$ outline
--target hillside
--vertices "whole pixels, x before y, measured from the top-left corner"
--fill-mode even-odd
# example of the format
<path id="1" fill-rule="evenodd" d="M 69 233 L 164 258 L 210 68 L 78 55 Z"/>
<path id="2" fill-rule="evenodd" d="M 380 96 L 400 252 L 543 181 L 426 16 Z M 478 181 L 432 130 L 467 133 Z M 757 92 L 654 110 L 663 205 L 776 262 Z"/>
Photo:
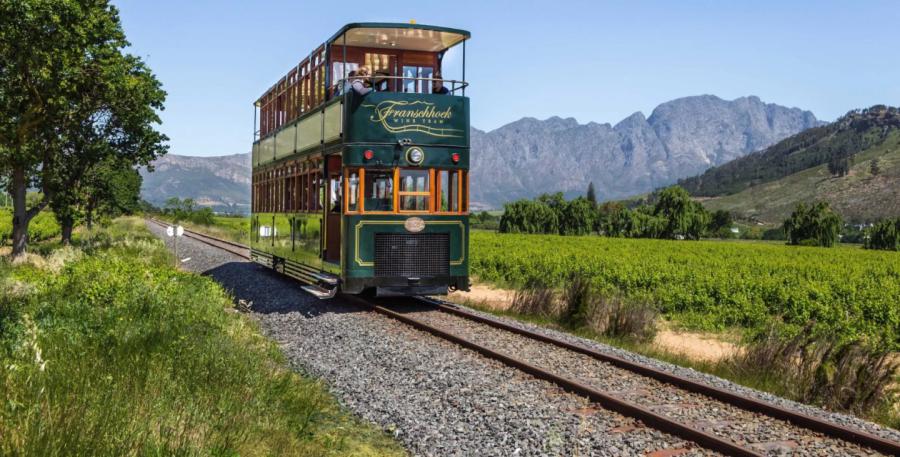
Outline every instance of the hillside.
<path id="1" fill-rule="evenodd" d="M 696 196 L 716 196 L 732 194 L 752 186 L 777 180 L 807 169 L 833 161 L 839 163 L 846 158 L 881 144 L 890 130 L 900 128 L 900 114 L 896 109 L 880 105 L 864 110 L 852 111 L 831 124 L 810 129 L 785 139 L 772 146 L 708 170 L 701 175 L 679 181 L 680 185 Z"/>
<path id="2" fill-rule="evenodd" d="M 780 223 L 789 216 L 797 203 L 821 200 L 829 202 L 846 221 L 862 222 L 900 216 L 900 131 L 895 130 L 889 134 L 884 142 L 857 154 L 848 175 L 836 178 L 827 170 L 827 164 L 819 165 L 775 181 L 754 186 L 735 194 L 703 200 L 703 205 L 712 210 L 723 209 L 733 212 L 737 217 L 771 223 Z M 877 158 L 879 173 L 873 176 L 871 172 L 871 162 Z"/>
<path id="3" fill-rule="evenodd" d="M 212 207 L 218 211 L 249 212 L 251 174 L 249 153 L 222 156 L 208 157 L 185 156 L 168 154 L 153 162 L 154 172 L 142 170 L 143 182 L 141 192 L 144 199 L 156 205 L 163 205 L 167 199 L 174 197 L 183 198 L 192 198 L 199 204 Z"/>
<path id="4" fill-rule="evenodd" d="M 779 223 L 788 216 L 798 202 L 827 201 L 848 221 L 870 221 L 887 217 L 900 216 L 900 111 L 883 107 L 874 107 L 866 110 L 852 112 L 828 126 L 801 133 L 769 148 L 708 171 L 701 176 L 682 181 L 683 185 L 696 196 L 703 198 L 704 205 L 711 209 L 723 209 L 731 211 L 739 217 L 774 223 Z M 829 164 L 843 161 L 850 166 L 845 173 L 830 169 Z M 873 161 L 877 161 L 876 171 L 873 175 Z"/>
<path id="5" fill-rule="evenodd" d="M 579 124 L 575 119 L 554 117 L 544 120 L 525 118 L 489 132 L 472 129 L 472 204 L 496 208 L 511 200 L 534 197 L 540 193 L 562 191 L 569 196 L 583 194 L 592 180 L 600 199 L 615 199 L 650 191 L 763 148 L 804 130 L 822 125 L 811 112 L 764 103 L 754 96 L 727 101 L 711 95 L 703 95 L 677 99 L 661 104 L 646 118 L 640 111 L 614 125 L 593 123 Z"/>

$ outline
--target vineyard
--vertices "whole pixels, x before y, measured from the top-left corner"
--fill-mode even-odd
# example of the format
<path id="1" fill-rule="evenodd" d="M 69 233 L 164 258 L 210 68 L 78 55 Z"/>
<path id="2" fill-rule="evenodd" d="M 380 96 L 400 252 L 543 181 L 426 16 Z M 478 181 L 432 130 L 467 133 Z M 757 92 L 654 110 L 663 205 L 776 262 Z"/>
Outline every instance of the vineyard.
<path id="1" fill-rule="evenodd" d="M 900 256 L 893 252 L 875 252 L 849 247 L 827 249 L 785 246 L 780 244 L 718 241 L 684 242 L 662 240 L 610 238 L 591 236 L 521 235 L 473 231 L 471 238 L 471 273 L 479 280 L 515 287 L 538 283 L 553 287 L 561 286 L 574 275 L 586 277 L 601 291 L 621 294 L 654 303 L 665 316 L 688 327 L 705 330 L 732 328 L 764 329 L 775 323 L 783 323 L 788 330 L 799 329 L 811 324 L 815 333 L 844 340 L 863 339 L 896 350 L 900 348 Z"/>

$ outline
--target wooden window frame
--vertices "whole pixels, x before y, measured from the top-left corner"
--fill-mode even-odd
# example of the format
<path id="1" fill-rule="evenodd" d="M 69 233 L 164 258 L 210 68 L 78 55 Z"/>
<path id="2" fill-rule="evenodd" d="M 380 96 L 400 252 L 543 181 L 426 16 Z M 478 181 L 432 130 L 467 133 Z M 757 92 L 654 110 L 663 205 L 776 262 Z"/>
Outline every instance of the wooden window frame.
<path id="1" fill-rule="evenodd" d="M 400 191 L 401 187 L 400 174 L 402 170 L 415 170 L 420 171 L 424 168 L 414 167 L 397 167 L 395 170 L 395 210 L 397 213 L 410 214 L 428 214 L 434 212 L 434 168 L 424 169 L 428 171 L 429 187 L 428 191 Z M 429 198 L 428 209 L 424 210 L 404 210 L 399 206 L 402 196 L 413 197 L 418 197 L 425 196 Z"/>
<path id="2" fill-rule="evenodd" d="M 344 214 L 360 214 L 362 211 L 362 198 L 363 194 L 362 189 L 362 180 L 363 168 L 349 167 L 344 169 L 343 194 L 344 198 L 343 209 Z M 354 171 L 357 175 L 356 210 L 350 210 L 350 176 Z"/>

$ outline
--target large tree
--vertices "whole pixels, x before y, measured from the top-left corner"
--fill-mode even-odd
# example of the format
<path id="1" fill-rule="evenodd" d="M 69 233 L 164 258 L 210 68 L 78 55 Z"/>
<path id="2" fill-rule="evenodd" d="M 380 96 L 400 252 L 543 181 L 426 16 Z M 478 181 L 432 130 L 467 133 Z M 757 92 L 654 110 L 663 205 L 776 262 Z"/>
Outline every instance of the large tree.
<path id="1" fill-rule="evenodd" d="M 800 202 L 790 217 L 784 223 L 784 229 L 790 244 L 795 245 L 819 246 L 832 247 L 838 240 L 842 225 L 842 219 L 830 207 L 827 202 L 818 202 L 809 206 Z"/>
<path id="2" fill-rule="evenodd" d="M 128 43 L 122 30 L 117 11 L 107 0 L 0 0 L 0 99 L 0 170 L 7 178 L 14 208 L 13 229 L 13 255 L 21 254 L 27 248 L 27 230 L 30 220 L 42 209 L 52 202 L 64 221 L 74 221 L 75 208 L 85 200 L 81 190 L 83 177 L 96 165 L 112 155 L 132 165 L 145 164 L 165 151 L 165 137 L 153 129 L 159 121 L 156 111 L 161 109 L 165 94 L 152 74 L 140 60 L 123 52 Z M 42 190 L 43 200 L 30 207 L 26 205 L 25 192 L 30 186 Z"/>

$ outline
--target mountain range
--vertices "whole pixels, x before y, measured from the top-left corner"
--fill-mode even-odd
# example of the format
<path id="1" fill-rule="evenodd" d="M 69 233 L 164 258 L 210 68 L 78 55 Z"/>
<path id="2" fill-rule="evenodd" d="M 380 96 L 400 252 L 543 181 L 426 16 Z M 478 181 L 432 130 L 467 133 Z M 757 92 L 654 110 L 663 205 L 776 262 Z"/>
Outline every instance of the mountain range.
<path id="1" fill-rule="evenodd" d="M 477 204 L 498 209 L 505 202 L 521 198 L 531 198 L 545 192 L 562 192 L 568 196 L 583 195 L 590 182 L 594 183 L 598 200 L 617 199 L 650 191 L 761 149 L 794 134 L 823 124 L 811 112 L 765 103 L 755 96 L 744 97 L 729 101 L 710 95 L 680 98 L 661 104 L 647 118 L 639 111 L 614 125 L 593 123 L 579 124 L 575 119 L 554 117 L 542 121 L 532 118 L 524 118 L 489 132 L 473 129 L 471 139 L 471 175 L 473 208 Z"/>
<path id="2" fill-rule="evenodd" d="M 199 157 L 168 154 L 157 159 L 153 164 L 153 171 L 141 170 L 143 181 L 141 191 L 142 199 L 161 207 L 171 197 L 192 198 L 197 204 L 212 207 L 215 211 L 249 213 L 251 178 L 251 159 L 249 153 L 210 157 Z"/>
<path id="3" fill-rule="evenodd" d="M 580 124 L 573 118 L 552 117 L 543 121 L 527 117 L 488 132 L 471 128 L 471 209 L 501 208 L 504 202 L 560 191 L 570 196 L 583 194 L 593 181 L 599 200 L 616 199 L 651 191 L 766 147 L 806 129 L 823 125 L 811 112 L 763 102 L 755 95 L 728 101 L 709 94 L 672 100 L 656 107 L 648 118 L 639 111 L 614 125 L 594 123 Z M 249 204 L 250 168 L 249 153 L 218 157 L 164 156 L 155 162 L 153 173 L 144 172 L 143 198 L 158 205 L 171 197 L 192 198 L 199 203 L 216 209 L 245 211 Z"/>

